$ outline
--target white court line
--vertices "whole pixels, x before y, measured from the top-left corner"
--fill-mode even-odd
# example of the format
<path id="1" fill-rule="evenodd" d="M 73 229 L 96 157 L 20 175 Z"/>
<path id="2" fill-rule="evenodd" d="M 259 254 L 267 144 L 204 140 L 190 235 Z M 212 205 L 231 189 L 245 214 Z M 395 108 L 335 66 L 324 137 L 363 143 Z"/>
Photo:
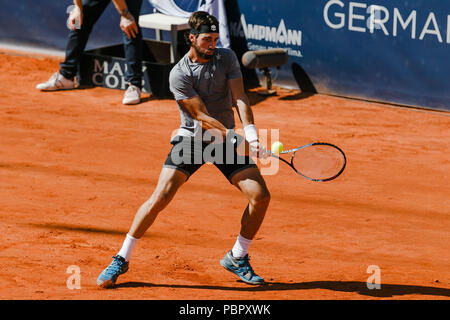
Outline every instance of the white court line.
<path id="1" fill-rule="evenodd" d="M 3 49 L 17 51 L 21 52 L 28 53 L 53 56 L 60 57 L 64 57 L 65 55 L 65 51 L 61 50 L 45 48 L 35 46 L 27 45 L 21 45 L 8 43 L 4 42 L 0 42 L 0 49 Z"/>

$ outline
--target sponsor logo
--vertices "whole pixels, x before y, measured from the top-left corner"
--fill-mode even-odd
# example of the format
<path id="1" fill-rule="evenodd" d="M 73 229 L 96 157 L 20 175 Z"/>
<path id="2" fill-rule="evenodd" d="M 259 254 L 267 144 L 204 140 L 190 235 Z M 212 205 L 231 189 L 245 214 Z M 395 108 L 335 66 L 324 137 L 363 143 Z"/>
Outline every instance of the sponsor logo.
<path id="1" fill-rule="evenodd" d="M 300 49 L 302 45 L 302 31 L 300 30 L 287 28 L 284 19 L 281 19 L 277 26 L 261 25 L 248 23 L 244 14 L 242 14 L 239 22 L 231 21 L 229 24 L 230 36 L 246 38 L 250 50 L 262 50 L 274 48 L 278 48 L 283 45 L 288 47 L 284 48 L 288 53 L 290 55 L 301 57 L 302 55 Z M 269 43 L 274 45 L 274 47 L 269 46 L 258 43 L 256 44 L 251 41 L 254 40 Z"/>
<path id="2" fill-rule="evenodd" d="M 412 40 L 434 40 L 440 43 L 450 43 L 450 15 L 445 16 L 440 12 L 437 14 L 433 12 L 428 12 L 424 15 L 423 13 L 416 10 L 408 11 L 395 7 L 391 10 L 384 6 L 357 2 L 349 2 L 347 7 L 343 1 L 337 0 L 329 0 L 324 7 L 323 12 L 324 21 L 329 28 L 336 29 L 342 29 L 347 27 L 349 31 L 367 33 L 383 32 L 383 35 L 396 37 L 400 34 L 408 34 Z"/>
<path id="3" fill-rule="evenodd" d="M 118 61 L 112 62 L 105 60 L 94 59 L 94 68 L 91 79 L 92 83 L 97 86 L 101 86 L 113 89 L 118 89 L 125 90 L 127 86 L 124 75 L 127 70 L 127 65 L 123 62 Z M 142 84 L 142 91 L 147 93 L 145 80 L 143 77 Z M 147 71 L 147 66 L 143 65 L 142 70 L 143 75 Z"/>

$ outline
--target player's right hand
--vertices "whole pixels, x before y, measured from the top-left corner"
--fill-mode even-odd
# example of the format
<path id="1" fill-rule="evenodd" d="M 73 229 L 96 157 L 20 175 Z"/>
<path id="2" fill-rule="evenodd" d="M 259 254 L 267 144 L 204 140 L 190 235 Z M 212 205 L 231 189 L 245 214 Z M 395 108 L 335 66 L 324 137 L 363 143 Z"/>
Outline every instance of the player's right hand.
<path id="1" fill-rule="evenodd" d="M 74 31 L 77 29 L 80 29 L 83 22 L 83 13 L 81 8 L 77 6 L 73 6 L 73 8 L 70 13 L 67 22 L 68 28 Z"/>

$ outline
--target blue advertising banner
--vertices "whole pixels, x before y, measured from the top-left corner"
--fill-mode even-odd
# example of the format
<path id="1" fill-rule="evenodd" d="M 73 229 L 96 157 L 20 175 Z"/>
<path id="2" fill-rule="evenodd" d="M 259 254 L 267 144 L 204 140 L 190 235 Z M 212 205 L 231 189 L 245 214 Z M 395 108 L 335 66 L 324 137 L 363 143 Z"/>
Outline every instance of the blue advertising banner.
<path id="1" fill-rule="evenodd" d="M 267 0 L 249 1 L 239 0 L 228 13 L 232 48 L 238 39 L 245 39 L 249 50 L 260 50 L 274 48 L 285 48 L 289 55 L 289 61 L 277 74 L 274 83 L 303 86 L 318 92 L 392 103 L 450 110 L 450 2 L 443 0 L 416 0 L 412 1 L 396 0 L 362 0 L 358 1 L 338 0 L 324 0 L 306 1 L 282 0 L 275 2 Z"/>
<path id="2" fill-rule="evenodd" d="M 225 0 L 231 46 L 241 56 L 246 50 L 260 50 L 274 48 L 284 48 L 289 54 L 289 61 L 278 70 L 272 70 L 274 84 L 308 91 L 397 104 L 445 110 L 450 110 L 450 0 L 313 0 L 283 0 L 275 1 Z M 49 1 L 22 0 L 13 2 L 3 0 L 0 12 L 0 41 L 36 45 L 64 51 L 68 32 L 65 26 L 67 17 L 66 8 L 72 4 L 71 0 Z M 119 15 L 111 3 L 94 28 L 87 49 L 95 48 L 123 42 L 119 26 Z M 200 1 L 177 0 L 171 1 L 185 10 L 198 6 Z M 153 8 L 148 0 L 144 0 L 141 14 L 152 13 Z M 252 72 L 244 69 L 244 75 L 251 76 Z M 144 37 L 149 34 L 150 30 L 143 30 Z"/>

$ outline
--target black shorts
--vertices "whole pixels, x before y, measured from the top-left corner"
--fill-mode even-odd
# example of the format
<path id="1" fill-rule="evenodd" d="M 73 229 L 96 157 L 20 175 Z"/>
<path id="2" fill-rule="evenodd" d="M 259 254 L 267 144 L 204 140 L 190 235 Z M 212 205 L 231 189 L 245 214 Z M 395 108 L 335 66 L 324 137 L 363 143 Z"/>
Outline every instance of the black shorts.
<path id="1" fill-rule="evenodd" d="M 229 141 L 222 143 L 207 143 L 187 137 L 176 136 L 171 142 L 173 146 L 164 163 L 163 167 L 172 168 L 182 171 L 187 175 L 187 179 L 203 165 L 206 163 L 211 163 L 215 165 L 230 182 L 233 176 L 237 173 L 248 168 L 257 167 L 253 160 L 248 156 L 239 155 L 236 149 L 238 144 Z"/>

